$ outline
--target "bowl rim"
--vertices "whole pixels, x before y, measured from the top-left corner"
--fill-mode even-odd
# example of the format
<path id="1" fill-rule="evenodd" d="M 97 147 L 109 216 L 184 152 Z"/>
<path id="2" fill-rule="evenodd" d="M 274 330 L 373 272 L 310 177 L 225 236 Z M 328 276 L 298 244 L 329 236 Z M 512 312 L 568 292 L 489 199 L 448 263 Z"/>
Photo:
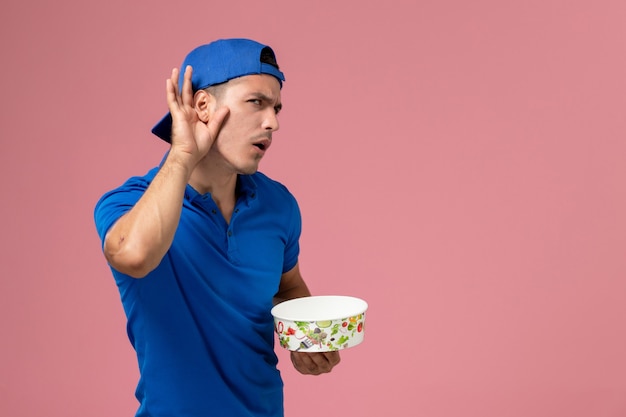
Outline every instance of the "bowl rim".
<path id="1" fill-rule="evenodd" d="M 363 299 L 351 296 L 337 295 L 317 295 L 313 296 L 303 297 L 287 300 L 276 305 L 271 309 L 271 313 L 274 318 L 280 320 L 296 322 L 296 321 L 305 322 L 326 321 L 343 319 L 360 315 L 365 313 L 369 307 L 367 302 Z M 340 314 L 336 312 L 325 315 L 318 315 L 307 317 L 296 317 L 291 313 L 285 311 L 296 304 L 311 305 L 321 301 L 328 301 L 333 299 L 353 302 L 356 306 L 351 309 L 347 309 Z"/>

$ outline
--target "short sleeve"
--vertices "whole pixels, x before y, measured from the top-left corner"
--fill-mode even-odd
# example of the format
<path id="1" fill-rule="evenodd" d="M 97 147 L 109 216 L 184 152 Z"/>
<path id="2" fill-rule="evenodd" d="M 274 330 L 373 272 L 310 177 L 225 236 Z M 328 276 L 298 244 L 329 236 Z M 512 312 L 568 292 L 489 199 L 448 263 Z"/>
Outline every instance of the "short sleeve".
<path id="1" fill-rule="evenodd" d="M 97 231 L 103 245 L 106 234 L 116 221 L 132 208 L 144 193 L 149 183 L 144 178 L 138 177 L 133 177 L 120 187 L 104 194 L 96 204 L 94 212 L 94 218 Z"/>
<path id="2" fill-rule="evenodd" d="M 290 194 L 291 200 L 291 209 L 289 227 L 288 240 L 286 244 L 285 249 L 283 269 L 283 273 L 287 272 L 297 265 L 300 250 L 299 241 L 301 233 L 302 225 L 301 213 L 298 204 L 294 197 Z"/>

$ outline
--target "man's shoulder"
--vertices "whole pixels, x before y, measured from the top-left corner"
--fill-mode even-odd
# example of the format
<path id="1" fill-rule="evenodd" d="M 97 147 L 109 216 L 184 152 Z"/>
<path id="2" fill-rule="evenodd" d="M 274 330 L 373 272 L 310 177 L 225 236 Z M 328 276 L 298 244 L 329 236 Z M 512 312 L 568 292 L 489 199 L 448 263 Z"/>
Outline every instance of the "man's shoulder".
<path id="1" fill-rule="evenodd" d="M 136 176 L 128 178 L 123 184 L 103 194 L 97 202 L 94 209 L 94 219 L 99 234 L 103 241 L 107 231 L 123 214 L 130 210 L 143 194 L 156 174 L 159 168 L 152 168 L 149 172 L 142 176 Z"/>
<path id="2" fill-rule="evenodd" d="M 249 176 L 255 185 L 258 190 L 263 193 L 273 193 L 282 194 L 286 197 L 293 198 L 291 191 L 283 183 L 271 178 L 265 174 L 259 171 Z"/>
<path id="3" fill-rule="evenodd" d="M 159 167 L 154 167 L 147 172 L 143 175 L 132 176 L 126 179 L 122 184 L 111 190 L 104 194 L 106 195 L 117 192 L 122 192 L 126 190 L 130 190 L 138 188 L 141 189 L 145 189 L 151 183 L 159 169 Z"/>
<path id="4" fill-rule="evenodd" d="M 134 203 L 138 198 L 147 188 L 158 171 L 158 167 L 152 169 L 142 176 L 133 176 L 129 178 L 120 185 L 104 193 L 97 202 L 95 208 L 96 212 L 103 209 L 104 206 Z"/>
<path id="5" fill-rule="evenodd" d="M 284 187 L 284 185 L 278 181 L 269 177 L 269 176 L 260 171 L 258 171 L 251 175 L 250 174 L 250 178 L 252 178 L 255 182 L 269 185 L 270 186 L 275 186 Z"/>

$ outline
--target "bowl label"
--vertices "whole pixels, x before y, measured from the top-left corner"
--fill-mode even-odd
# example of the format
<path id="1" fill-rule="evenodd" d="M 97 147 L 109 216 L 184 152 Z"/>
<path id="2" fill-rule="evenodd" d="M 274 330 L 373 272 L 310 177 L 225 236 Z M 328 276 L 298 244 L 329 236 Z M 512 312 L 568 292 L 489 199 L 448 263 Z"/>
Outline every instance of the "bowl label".
<path id="1" fill-rule="evenodd" d="M 302 321 L 286 322 L 279 320 L 275 320 L 275 330 L 278 335 L 281 347 L 294 351 L 331 351 L 348 348 L 356 345 L 362 342 L 364 334 L 364 328 L 365 312 L 356 316 L 344 318 L 339 320 L 330 320 L 306 322 Z"/>

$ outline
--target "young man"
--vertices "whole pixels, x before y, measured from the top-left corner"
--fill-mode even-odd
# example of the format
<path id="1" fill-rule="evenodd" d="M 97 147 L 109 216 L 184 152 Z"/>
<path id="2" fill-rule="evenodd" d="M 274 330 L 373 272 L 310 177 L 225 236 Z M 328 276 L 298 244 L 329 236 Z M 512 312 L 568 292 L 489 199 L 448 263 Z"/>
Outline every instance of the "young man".
<path id="1" fill-rule="evenodd" d="M 285 187 L 257 171 L 260 160 L 268 150 L 279 127 L 277 116 L 281 108 L 281 90 L 284 79 L 271 48 L 248 39 L 226 39 L 196 48 L 185 58 L 183 76 L 175 68 L 166 84 L 169 113 L 153 129 L 153 133 L 172 144 L 161 165 L 141 177 L 133 177 L 120 187 L 105 194 L 96 205 L 95 218 L 105 257 L 111 266 L 128 320 L 128 335 L 137 355 L 141 377 L 135 393 L 140 403 L 137 416 L 230 416 L 283 416 L 283 387 L 274 350 L 273 320 L 270 311 L 274 304 L 283 300 L 311 295 L 298 268 L 301 221 L 297 202 Z M 338 352 L 314 353 L 292 352 L 291 359 L 296 369 L 303 374 L 318 374 L 330 371 L 339 361 Z"/>

